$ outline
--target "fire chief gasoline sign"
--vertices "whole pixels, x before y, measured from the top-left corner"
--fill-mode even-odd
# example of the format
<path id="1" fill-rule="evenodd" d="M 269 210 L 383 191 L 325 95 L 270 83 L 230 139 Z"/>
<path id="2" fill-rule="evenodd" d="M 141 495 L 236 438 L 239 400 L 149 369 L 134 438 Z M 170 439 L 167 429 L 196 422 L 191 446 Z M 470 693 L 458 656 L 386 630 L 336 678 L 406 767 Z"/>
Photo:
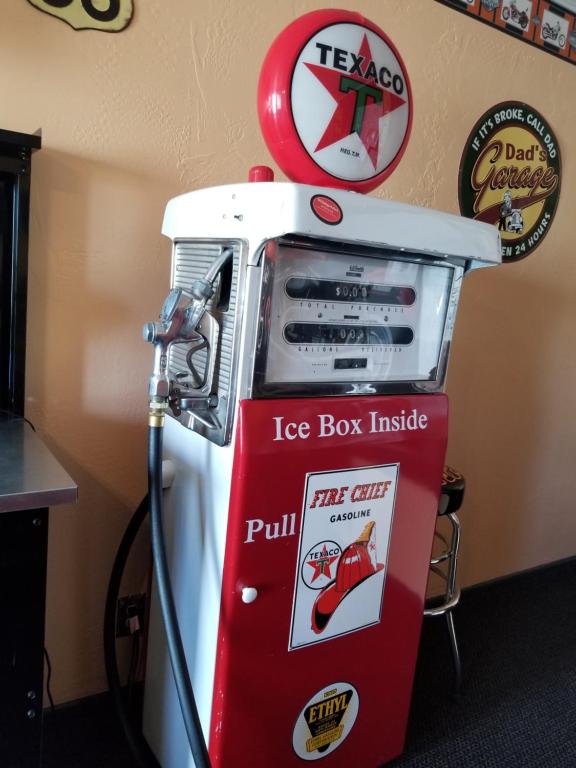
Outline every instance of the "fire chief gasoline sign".
<path id="1" fill-rule="evenodd" d="M 502 258 L 504 262 L 516 261 L 525 257 L 536 248 L 548 232 L 556 210 L 560 191 L 561 169 L 559 144 L 553 130 L 541 114 L 526 104 L 518 102 L 505 102 L 497 105 L 488 111 L 478 120 L 469 137 L 461 161 L 459 183 L 459 202 L 462 215 L 494 225 L 498 228 L 502 241 Z"/>

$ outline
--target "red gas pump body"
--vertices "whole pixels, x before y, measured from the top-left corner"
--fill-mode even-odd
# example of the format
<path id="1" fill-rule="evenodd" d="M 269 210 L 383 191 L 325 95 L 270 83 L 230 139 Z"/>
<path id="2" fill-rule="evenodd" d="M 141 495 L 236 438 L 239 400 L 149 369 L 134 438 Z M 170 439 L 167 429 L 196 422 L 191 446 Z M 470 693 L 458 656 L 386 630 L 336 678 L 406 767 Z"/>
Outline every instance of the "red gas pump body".
<path id="1" fill-rule="evenodd" d="M 300 766 L 303 760 L 323 759 L 325 765 L 344 768 L 356 764 L 378 766 L 401 753 L 404 743 L 435 519 L 447 438 L 447 398 L 441 394 L 430 395 L 245 401 L 240 403 L 225 558 L 210 741 L 212 765 L 258 768 Z M 306 478 L 312 473 L 334 473 L 334 485 L 338 485 L 340 472 L 385 465 L 399 465 L 391 529 L 388 552 L 377 552 L 385 573 L 380 622 L 307 646 L 288 650 L 297 581 L 302 580 L 298 551 L 303 519 L 316 511 L 305 494 Z M 314 748 L 306 754 L 306 741 L 313 748 L 314 730 L 304 734 L 303 755 L 297 756 L 293 744 L 297 722 L 311 697 L 343 680 L 357 693 L 359 714 L 346 736 L 337 738 L 337 724 L 326 717 L 323 721 L 330 754 Z M 416 412 L 426 427 L 385 432 L 370 431 L 381 419 Z M 357 423 L 357 433 L 320 435 L 321 416 L 332 415 L 331 425 Z M 339 531 L 340 521 L 335 521 L 324 537 L 339 543 L 342 551 L 348 543 Z M 238 599 L 243 587 L 255 585 L 259 596 L 248 606 Z M 344 599 L 351 606 L 358 597 L 358 590 L 352 589 Z"/>

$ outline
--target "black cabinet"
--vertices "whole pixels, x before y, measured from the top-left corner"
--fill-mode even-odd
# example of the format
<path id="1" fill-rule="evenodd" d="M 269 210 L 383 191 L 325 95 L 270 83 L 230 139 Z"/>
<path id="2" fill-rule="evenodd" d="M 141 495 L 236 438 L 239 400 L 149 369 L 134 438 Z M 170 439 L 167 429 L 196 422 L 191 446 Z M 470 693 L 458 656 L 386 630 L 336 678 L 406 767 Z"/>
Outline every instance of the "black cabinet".
<path id="1" fill-rule="evenodd" d="M 38 436 L 21 417 L 1 415 L 0 420 L 0 768 L 39 768 L 41 759 L 43 686 L 43 663 L 48 525 L 49 507 L 75 502 L 77 497 L 76 485 Z"/>
<path id="2" fill-rule="evenodd" d="M 39 768 L 41 761 L 45 603 L 48 523 L 48 507 L 53 504 L 65 503 L 76 500 L 76 486 L 24 420 L 27 288 L 31 154 L 41 146 L 40 136 L 0 130 L 0 768 Z"/>
<path id="3" fill-rule="evenodd" d="M 43 655 L 48 512 L 47 508 L 0 514 L 0 627 L 0 752 L 0 765 L 4 768 L 39 768 L 41 751 L 43 679 Z"/>
<path id="4" fill-rule="evenodd" d="M 0 130 L 0 409 L 23 415 L 24 409 L 24 381 L 25 373 L 28 242 L 31 164 L 31 153 L 41 147 L 41 136 Z"/>

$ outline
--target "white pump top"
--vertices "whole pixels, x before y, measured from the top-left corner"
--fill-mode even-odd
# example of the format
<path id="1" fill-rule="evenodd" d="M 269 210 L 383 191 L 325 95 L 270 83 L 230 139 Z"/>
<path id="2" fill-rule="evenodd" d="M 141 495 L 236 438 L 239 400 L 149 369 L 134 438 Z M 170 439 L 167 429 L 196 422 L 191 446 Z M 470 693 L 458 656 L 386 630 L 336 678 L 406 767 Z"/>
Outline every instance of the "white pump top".
<path id="1" fill-rule="evenodd" d="M 404 250 L 433 256 L 437 258 L 454 257 L 466 260 L 468 269 L 499 264 L 501 260 L 500 239 L 496 227 L 454 215 L 350 192 L 291 183 L 266 182 L 237 184 L 198 190 L 174 198 L 167 204 L 162 232 L 173 240 L 193 238 L 240 238 L 249 242 L 249 262 L 257 257 L 260 245 L 267 240 L 288 234 Z M 340 223 L 324 221 L 315 214 L 311 202 L 317 195 L 329 200 L 341 209 Z"/>

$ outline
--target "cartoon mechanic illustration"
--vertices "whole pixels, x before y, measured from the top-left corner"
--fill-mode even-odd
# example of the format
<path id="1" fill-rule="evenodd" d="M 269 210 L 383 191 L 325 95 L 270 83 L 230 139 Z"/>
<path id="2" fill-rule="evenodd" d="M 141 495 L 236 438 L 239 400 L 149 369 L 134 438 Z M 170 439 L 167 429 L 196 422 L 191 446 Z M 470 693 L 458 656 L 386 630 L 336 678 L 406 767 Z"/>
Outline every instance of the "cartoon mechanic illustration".
<path id="1" fill-rule="evenodd" d="M 508 216 L 512 214 L 512 198 L 511 193 L 509 191 L 504 192 L 503 201 L 500 207 L 499 214 L 499 218 L 498 231 L 506 231 L 506 220 Z"/>

